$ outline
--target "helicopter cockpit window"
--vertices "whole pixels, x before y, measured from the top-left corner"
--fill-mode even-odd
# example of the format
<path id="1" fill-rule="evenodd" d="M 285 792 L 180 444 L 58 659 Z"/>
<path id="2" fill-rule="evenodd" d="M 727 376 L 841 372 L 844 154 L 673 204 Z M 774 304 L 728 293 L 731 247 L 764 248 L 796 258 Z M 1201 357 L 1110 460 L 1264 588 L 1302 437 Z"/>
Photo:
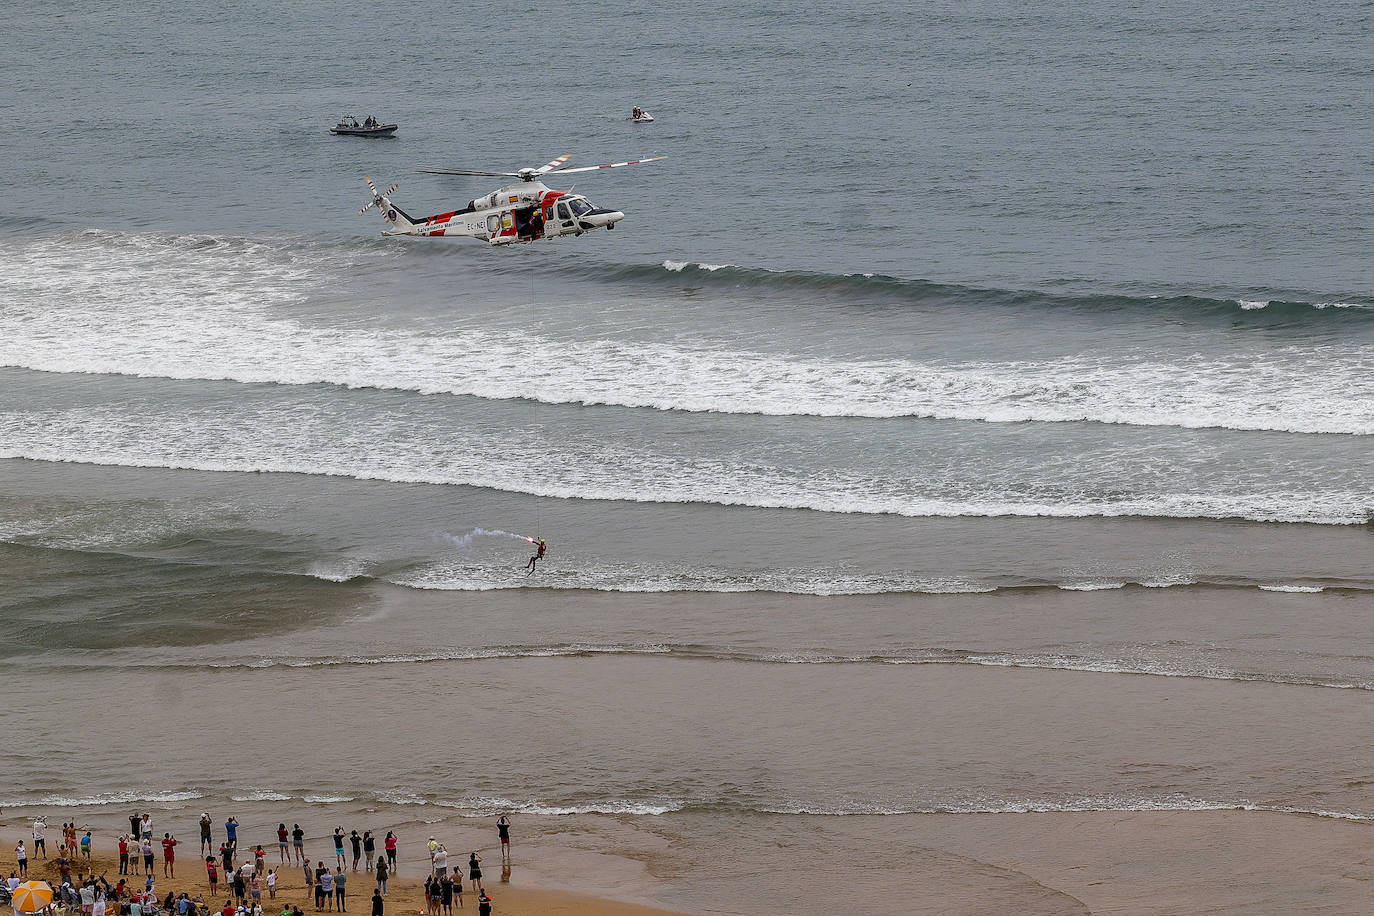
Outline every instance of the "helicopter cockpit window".
<path id="1" fill-rule="evenodd" d="M 496 214 L 492 214 L 487 217 L 487 231 L 490 233 L 496 233 L 500 228 L 500 219 Z"/>
<path id="2" fill-rule="evenodd" d="M 558 206 L 558 215 L 560 219 L 569 220 L 572 218 L 566 202 L 561 202 Z"/>
<path id="3" fill-rule="evenodd" d="M 581 216 L 593 209 L 589 203 L 584 199 L 574 199 L 568 202 L 574 216 Z"/>

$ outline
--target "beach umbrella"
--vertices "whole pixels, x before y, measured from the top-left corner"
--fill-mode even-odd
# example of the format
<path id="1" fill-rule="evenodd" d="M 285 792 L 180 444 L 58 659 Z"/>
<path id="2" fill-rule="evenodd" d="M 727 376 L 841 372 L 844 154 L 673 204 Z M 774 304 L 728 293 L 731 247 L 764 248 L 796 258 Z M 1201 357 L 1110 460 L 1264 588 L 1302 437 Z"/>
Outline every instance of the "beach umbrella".
<path id="1" fill-rule="evenodd" d="M 53 899 L 53 890 L 45 881 L 29 881 L 20 884 L 12 893 L 12 905 L 18 913 L 36 913 L 51 904 Z"/>

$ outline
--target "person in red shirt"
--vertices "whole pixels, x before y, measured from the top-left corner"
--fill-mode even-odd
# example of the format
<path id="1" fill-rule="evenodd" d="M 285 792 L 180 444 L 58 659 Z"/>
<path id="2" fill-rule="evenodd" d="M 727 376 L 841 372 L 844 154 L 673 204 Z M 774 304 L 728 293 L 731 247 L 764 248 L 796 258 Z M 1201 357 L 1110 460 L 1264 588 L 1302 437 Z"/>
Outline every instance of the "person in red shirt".
<path id="1" fill-rule="evenodd" d="M 128 874 L 128 843 L 126 835 L 121 835 L 118 839 L 119 867 L 119 874 L 124 875 Z"/>
<path id="2" fill-rule="evenodd" d="M 543 559 L 546 551 L 546 543 L 544 539 L 540 538 L 538 540 L 530 539 L 532 543 L 536 543 L 536 554 L 531 556 L 527 564 L 527 576 L 534 571 L 537 561 Z"/>
<path id="3" fill-rule="evenodd" d="M 283 822 L 279 824 L 276 832 L 278 841 L 280 861 L 284 865 L 287 861 L 287 851 L 288 831 Z"/>
<path id="4" fill-rule="evenodd" d="M 213 896 L 217 893 L 218 873 L 218 869 L 216 859 L 212 856 L 206 856 L 206 867 L 210 892 Z"/>
<path id="5" fill-rule="evenodd" d="M 164 864 L 164 877 L 175 877 L 174 869 L 175 855 L 174 849 L 178 842 L 170 833 L 165 833 L 161 843 L 163 848 Z"/>

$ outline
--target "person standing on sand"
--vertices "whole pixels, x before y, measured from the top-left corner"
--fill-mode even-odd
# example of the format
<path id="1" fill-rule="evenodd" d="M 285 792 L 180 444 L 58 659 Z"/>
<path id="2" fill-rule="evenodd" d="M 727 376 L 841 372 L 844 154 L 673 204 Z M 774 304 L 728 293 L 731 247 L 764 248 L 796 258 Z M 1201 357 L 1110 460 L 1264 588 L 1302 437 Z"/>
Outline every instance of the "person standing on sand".
<path id="1" fill-rule="evenodd" d="M 269 899 L 276 899 L 276 894 L 277 876 L 274 870 L 269 870 L 266 877 L 265 882 L 267 886 L 269 895 Z"/>
<path id="2" fill-rule="evenodd" d="M 129 873 L 128 840 L 125 835 L 120 835 L 117 840 L 117 845 L 119 860 L 119 875 L 126 875 Z"/>
<path id="3" fill-rule="evenodd" d="M 322 868 L 317 878 L 317 899 L 324 902 L 328 910 L 332 911 L 334 907 L 333 875 L 328 868 Z"/>
<path id="4" fill-rule="evenodd" d="M 498 834 L 500 842 L 502 862 L 506 864 L 510 863 L 510 839 L 509 834 L 510 822 L 508 816 L 502 815 L 498 819 L 497 824 Z"/>
<path id="5" fill-rule="evenodd" d="M 377 860 L 375 869 L 378 889 L 381 895 L 385 896 L 387 892 L 387 881 L 390 871 L 385 858 L 380 855 Z"/>
<path id="6" fill-rule="evenodd" d="M 336 826 L 333 837 L 336 859 L 336 867 L 343 867 L 345 864 L 345 836 L 342 826 Z"/>
<path id="7" fill-rule="evenodd" d="M 129 818 L 131 830 L 130 830 L 131 838 L 136 841 L 140 838 L 141 816 L 136 812 L 130 814 Z"/>
<path id="8" fill-rule="evenodd" d="M 145 813 L 142 817 L 139 823 L 139 831 L 141 839 L 152 841 L 153 831 L 150 813 Z"/>
<path id="9" fill-rule="evenodd" d="M 151 838 L 145 838 L 142 842 L 140 847 L 143 860 L 145 876 L 151 876 L 153 872 L 154 853 Z"/>
<path id="10" fill-rule="evenodd" d="M 164 877 L 175 877 L 175 847 L 179 842 L 169 833 L 165 833 L 161 843 L 163 848 L 164 862 Z"/>
<path id="11" fill-rule="evenodd" d="M 89 829 L 85 831 L 79 842 L 82 854 L 89 865 L 91 858 L 91 851 L 92 837 Z"/>
<path id="12" fill-rule="evenodd" d="M 32 850 L 36 858 L 41 851 L 43 859 L 47 859 L 45 839 L 46 821 L 44 817 L 34 818 L 32 829 Z"/>
<path id="13" fill-rule="evenodd" d="M 295 861 L 299 864 L 304 864 L 308 867 L 308 859 L 304 856 L 303 849 L 303 844 L 304 832 L 299 824 L 294 824 L 291 832 Z"/>
<path id="14" fill-rule="evenodd" d="M 278 841 L 280 864 L 286 864 L 288 855 L 288 843 L 289 833 L 284 823 L 279 823 L 276 833 Z"/>
<path id="15" fill-rule="evenodd" d="M 236 852 L 237 848 L 237 836 L 238 822 L 232 815 L 225 821 L 226 842 L 230 849 Z"/>
<path id="16" fill-rule="evenodd" d="M 388 831 L 384 841 L 386 856 L 390 872 L 395 873 L 397 866 L 397 850 L 398 840 L 393 831 Z"/>
<path id="17" fill-rule="evenodd" d="M 448 871 L 448 852 L 443 844 L 439 844 L 435 849 L 432 860 L 433 870 L 435 876 L 441 878 L 447 875 Z"/>
<path id="18" fill-rule="evenodd" d="M 204 812 L 199 820 L 200 830 L 201 855 L 204 855 L 213 851 L 211 832 L 212 821 L 208 812 Z"/>
<path id="19" fill-rule="evenodd" d="M 481 883 L 482 874 L 479 863 L 483 860 L 474 850 L 470 855 L 469 864 L 469 881 L 478 889 L 479 893 L 484 893 Z"/>
<path id="20" fill-rule="evenodd" d="M 205 857 L 205 862 L 207 873 L 210 892 L 211 896 L 217 896 L 218 872 L 217 864 L 214 856 L 210 855 Z"/>
<path id="21" fill-rule="evenodd" d="M 362 840 L 363 848 L 363 856 L 366 872 L 371 873 L 373 869 L 373 860 L 375 853 L 375 839 L 371 830 L 364 831 Z"/>
<path id="22" fill-rule="evenodd" d="M 303 867 L 307 898 L 313 894 L 314 880 L 314 874 L 308 862 Z"/>
<path id="23" fill-rule="evenodd" d="M 346 889 L 347 875 L 344 867 L 339 867 L 335 869 L 334 882 L 334 888 L 336 907 L 339 912 L 346 912 Z"/>
<path id="24" fill-rule="evenodd" d="M 382 889 L 375 890 L 372 899 L 371 916 L 384 916 L 384 903 Z"/>
<path id="25" fill-rule="evenodd" d="M 491 898 L 483 892 L 479 897 L 479 916 L 491 916 L 492 908 Z"/>
<path id="26" fill-rule="evenodd" d="M 446 875 L 440 879 L 440 902 L 445 916 L 452 916 L 453 888 L 453 881 Z"/>
<path id="27" fill-rule="evenodd" d="M 24 843 L 21 839 L 16 846 L 16 856 L 18 868 L 18 872 L 21 877 L 27 875 L 28 867 L 28 859 Z"/>
<path id="28" fill-rule="evenodd" d="M 352 829 L 350 836 L 350 841 L 352 853 L 352 871 L 356 872 L 358 869 L 358 864 L 362 854 L 361 845 L 361 837 L 356 829 Z"/>

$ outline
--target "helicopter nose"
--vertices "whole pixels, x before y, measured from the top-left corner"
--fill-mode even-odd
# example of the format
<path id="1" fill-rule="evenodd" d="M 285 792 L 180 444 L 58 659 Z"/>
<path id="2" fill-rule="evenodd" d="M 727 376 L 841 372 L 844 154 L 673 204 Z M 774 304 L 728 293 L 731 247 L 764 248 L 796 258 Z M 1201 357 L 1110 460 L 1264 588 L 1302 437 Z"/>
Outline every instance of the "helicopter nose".
<path id="1" fill-rule="evenodd" d="M 625 215 L 622 211 L 598 208 L 588 212 L 582 216 L 581 221 L 591 228 L 613 227 L 615 223 L 623 219 Z"/>

